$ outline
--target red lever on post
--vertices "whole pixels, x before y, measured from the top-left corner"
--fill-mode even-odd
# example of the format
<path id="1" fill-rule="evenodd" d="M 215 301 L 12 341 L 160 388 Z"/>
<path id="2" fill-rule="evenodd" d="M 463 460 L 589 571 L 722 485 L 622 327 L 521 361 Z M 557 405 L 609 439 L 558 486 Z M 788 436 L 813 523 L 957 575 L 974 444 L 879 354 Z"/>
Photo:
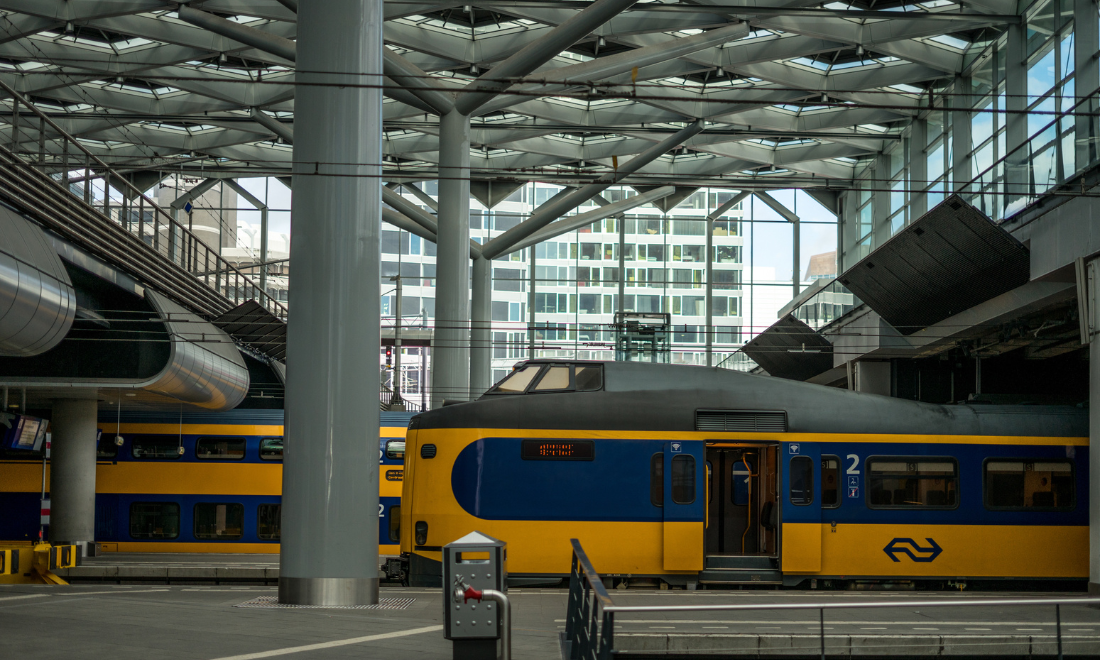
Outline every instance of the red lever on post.
<path id="1" fill-rule="evenodd" d="M 482 600 L 482 591 L 476 589 L 471 586 L 467 586 L 463 593 L 464 603 L 471 599 L 475 600 L 479 602 Z"/>

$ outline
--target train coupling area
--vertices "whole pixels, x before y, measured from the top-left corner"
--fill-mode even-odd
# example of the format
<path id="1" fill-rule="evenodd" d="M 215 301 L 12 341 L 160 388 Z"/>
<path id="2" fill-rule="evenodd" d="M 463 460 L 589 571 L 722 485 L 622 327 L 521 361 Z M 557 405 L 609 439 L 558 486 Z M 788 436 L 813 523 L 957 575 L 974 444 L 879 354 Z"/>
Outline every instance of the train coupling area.
<path id="1" fill-rule="evenodd" d="M 53 545 L 49 543 L 40 543 L 16 542 L 10 543 L 0 542 L 0 584 L 43 584 L 66 585 L 66 581 L 53 572 L 57 570 L 71 568 L 77 566 L 80 550 L 77 545 Z"/>

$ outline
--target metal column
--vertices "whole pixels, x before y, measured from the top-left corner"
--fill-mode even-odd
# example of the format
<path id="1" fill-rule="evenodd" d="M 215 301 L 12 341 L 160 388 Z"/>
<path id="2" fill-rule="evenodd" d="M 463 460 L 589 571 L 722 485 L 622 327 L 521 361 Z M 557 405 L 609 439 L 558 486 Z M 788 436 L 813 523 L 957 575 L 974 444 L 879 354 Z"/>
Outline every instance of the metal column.
<path id="1" fill-rule="evenodd" d="M 268 293 L 267 285 L 268 261 L 268 239 L 269 217 L 269 211 L 266 205 L 261 210 L 261 230 L 260 253 L 260 288 L 266 293 Z"/>
<path id="2" fill-rule="evenodd" d="M 972 129 L 972 79 L 968 76 L 958 76 L 955 81 L 955 92 L 950 101 L 951 112 L 953 184 L 951 188 L 963 195 L 964 199 L 969 199 L 966 188 L 972 177 L 972 155 L 973 150 Z"/>
<path id="3" fill-rule="evenodd" d="M 925 152 L 927 145 L 927 118 L 917 118 L 912 121 L 909 143 L 909 179 L 910 183 L 909 222 L 915 221 L 927 212 L 927 195 L 924 191 L 928 187 L 927 156 Z M 843 244 L 838 239 L 838 248 Z M 840 268 L 838 272 L 843 272 L 844 268 Z M 838 225 L 842 223 L 838 217 Z"/>
<path id="4" fill-rule="evenodd" d="M 470 397 L 475 398 L 484 393 L 491 385 L 491 364 L 492 276 L 491 259 L 479 258 L 473 261 L 470 361 Z"/>
<path id="5" fill-rule="evenodd" d="M 1026 201 L 1022 199 L 1030 195 L 1029 150 L 1025 144 L 1027 139 L 1027 115 L 1023 112 L 1027 106 L 1026 25 L 1022 23 L 1005 26 L 1008 33 L 1006 44 L 1006 102 L 1006 144 L 1004 217 L 1009 216 L 1020 209 Z"/>
<path id="6" fill-rule="evenodd" d="M 1100 47 L 1100 31 L 1097 20 L 1097 5 L 1095 0 L 1074 0 L 1075 93 L 1079 97 L 1087 94 L 1091 98 L 1077 107 L 1075 131 L 1076 151 L 1076 171 L 1083 171 L 1098 158 L 1098 139 L 1099 139 L 1097 119 L 1098 105 L 1096 96 L 1093 92 L 1100 83 L 1096 55 Z M 1066 172 L 1067 177 L 1074 173 Z"/>
<path id="7" fill-rule="evenodd" d="M 1095 259 L 1086 265 L 1086 279 L 1084 288 L 1087 292 L 1087 305 L 1083 306 L 1087 311 L 1082 327 L 1082 332 L 1088 334 L 1090 358 L 1089 409 L 1090 422 L 1089 469 L 1091 475 L 1100 474 L 1100 259 Z M 1088 589 L 1090 595 L 1100 595 L 1100 479 L 1089 478 L 1089 528 L 1090 546 L 1089 553 L 1090 573 Z"/>
<path id="8" fill-rule="evenodd" d="M 714 215 L 710 214 L 706 219 L 706 267 L 705 277 L 706 281 L 705 298 L 705 310 L 706 318 L 704 327 L 706 339 L 705 347 L 706 363 L 708 367 L 713 366 L 713 341 L 715 332 L 713 325 L 713 264 L 714 258 L 713 237 Z"/>
<path id="9" fill-rule="evenodd" d="M 50 472 L 50 494 L 51 502 L 50 543 L 77 543 L 83 546 L 94 545 L 95 527 L 97 402 L 95 398 L 83 399 L 59 399 L 53 403 L 51 423 L 52 441 Z"/>
<path id="10" fill-rule="evenodd" d="M 382 45 L 383 4 L 372 0 L 330 0 L 302 3 L 297 24 L 298 86 L 294 152 L 291 254 L 294 314 L 289 318 L 286 402 L 286 434 L 290 438 L 283 463 L 280 603 L 310 605 L 362 605 L 378 603 L 378 407 L 374 405 L 378 374 L 381 189 Z"/>
<path id="11" fill-rule="evenodd" d="M 438 409 L 446 399 L 467 400 L 469 384 L 469 270 L 470 126 L 469 117 L 453 110 L 440 118 L 438 239 L 436 293 L 436 313 L 433 354 L 431 407 Z"/>

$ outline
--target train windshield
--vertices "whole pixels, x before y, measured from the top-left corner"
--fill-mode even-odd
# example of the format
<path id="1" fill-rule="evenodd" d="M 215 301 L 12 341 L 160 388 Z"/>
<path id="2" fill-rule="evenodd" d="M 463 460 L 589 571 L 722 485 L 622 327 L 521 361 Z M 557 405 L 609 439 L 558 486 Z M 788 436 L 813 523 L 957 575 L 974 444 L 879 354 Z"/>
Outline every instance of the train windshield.
<path id="1" fill-rule="evenodd" d="M 520 393 L 524 392 L 541 369 L 541 365 L 533 365 L 517 369 L 504 379 L 496 386 L 495 391 L 505 393 Z"/>
<path id="2" fill-rule="evenodd" d="M 575 391 L 596 391 L 603 388 L 603 365 L 593 364 L 584 365 L 562 364 L 527 364 L 517 369 L 500 381 L 488 394 L 508 394 L 566 392 Z"/>

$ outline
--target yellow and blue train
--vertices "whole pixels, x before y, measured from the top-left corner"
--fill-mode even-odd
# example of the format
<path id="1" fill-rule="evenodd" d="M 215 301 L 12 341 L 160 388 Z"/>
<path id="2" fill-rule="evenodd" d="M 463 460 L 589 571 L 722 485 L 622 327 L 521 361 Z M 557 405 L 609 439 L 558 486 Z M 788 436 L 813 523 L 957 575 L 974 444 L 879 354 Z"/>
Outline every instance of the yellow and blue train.
<path id="1" fill-rule="evenodd" d="M 934 405 L 718 369 L 654 364 L 527 361 L 477 400 L 416 415 L 408 431 L 400 542 L 411 585 L 438 585 L 441 547 L 475 529 L 507 542 L 510 577 L 555 577 L 569 574 L 572 538 L 578 538 L 601 575 L 658 578 L 673 584 L 798 584 L 810 579 L 844 582 L 853 580 L 1084 579 L 1088 576 L 1088 411 L 1074 406 Z"/>
<path id="2" fill-rule="evenodd" d="M 100 551 L 145 552 L 278 553 L 280 536 L 283 435 L 283 410 L 236 410 L 222 413 L 190 412 L 179 414 L 128 412 L 100 416 L 97 446 L 96 485 L 96 541 Z M 0 457 L 0 540 L 30 540 L 38 537 L 42 454 L 10 451 Z M 406 429 L 411 413 L 381 412 L 379 517 L 381 554 L 397 555 L 397 529 Z"/>

